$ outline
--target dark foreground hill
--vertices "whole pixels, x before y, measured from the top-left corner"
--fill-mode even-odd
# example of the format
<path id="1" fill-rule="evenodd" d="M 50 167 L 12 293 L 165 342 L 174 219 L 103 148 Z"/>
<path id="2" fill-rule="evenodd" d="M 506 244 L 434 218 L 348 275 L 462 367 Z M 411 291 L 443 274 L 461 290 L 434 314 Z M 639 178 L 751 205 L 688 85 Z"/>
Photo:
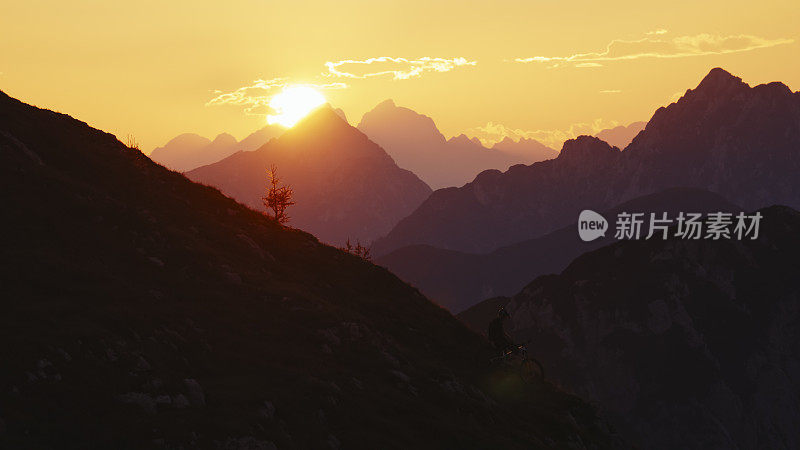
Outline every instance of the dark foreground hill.
<path id="1" fill-rule="evenodd" d="M 382 268 L 323 244 L 307 233 L 284 228 L 219 193 L 160 166 L 108 135 L 67 116 L 29 106 L 0 94 L 0 169 L 3 182 L 2 203 L 7 213 L 0 228 L 3 238 L 0 307 L 0 448 L 213 448 L 236 449 L 304 448 L 604 448 L 616 444 L 591 407 L 544 384 L 522 385 L 512 372 L 484 372 L 489 350 L 485 341 Z"/>
<path id="2" fill-rule="evenodd" d="M 741 208 L 737 207 L 718 195 L 701 189 L 685 188 L 672 188 L 658 193 L 639 197 L 602 212 L 609 222 L 609 230 L 605 236 L 590 242 L 584 242 L 578 237 L 576 216 L 575 223 L 543 236 L 500 248 L 487 254 L 474 254 L 441 249 L 424 245 L 405 247 L 376 259 L 376 264 L 386 267 L 405 281 L 421 290 L 423 294 L 438 304 L 454 312 L 459 312 L 487 298 L 498 296 L 510 296 L 518 292 L 533 279 L 541 275 L 561 272 L 574 259 L 584 253 L 615 242 L 614 230 L 617 214 L 623 212 L 651 213 L 659 215 L 665 212 L 673 219 L 680 212 L 740 212 Z"/>
<path id="3" fill-rule="evenodd" d="M 604 407 L 611 414 L 618 430 L 627 440 L 645 448 L 662 449 L 800 449 L 800 262 L 800 213 L 787 207 L 765 208 L 758 240 L 667 240 L 620 242 L 579 257 L 562 274 L 539 277 L 508 303 L 516 339 L 527 340 L 553 380 Z M 465 312 L 465 319 L 474 324 L 485 324 L 504 300 L 495 299 Z"/>

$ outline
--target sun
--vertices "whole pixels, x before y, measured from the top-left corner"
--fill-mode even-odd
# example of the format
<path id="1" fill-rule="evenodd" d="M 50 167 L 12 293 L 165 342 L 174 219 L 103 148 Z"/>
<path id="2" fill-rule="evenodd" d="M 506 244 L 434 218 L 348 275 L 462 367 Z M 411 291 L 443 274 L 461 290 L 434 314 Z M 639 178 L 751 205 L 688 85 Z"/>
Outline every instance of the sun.
<path id="1" fill-rule="evenodd" d="M 325 97 L 310 86 L 288 86 L 270 99 L 269 106 L 278 114 L 266 116 L 269 124 L 278 124 L 290 128 L 314 109 L 326 103 Z"/>

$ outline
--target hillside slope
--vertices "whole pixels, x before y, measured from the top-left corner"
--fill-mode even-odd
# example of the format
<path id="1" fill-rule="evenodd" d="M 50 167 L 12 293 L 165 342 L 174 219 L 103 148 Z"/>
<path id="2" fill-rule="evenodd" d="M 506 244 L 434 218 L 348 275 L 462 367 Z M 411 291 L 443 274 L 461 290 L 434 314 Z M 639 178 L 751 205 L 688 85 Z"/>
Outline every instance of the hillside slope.
<path id="1" fill-rule="evenodd" d="M 68 116 L 28 106 L 0 93 L 0 169 L 6 187 L 0 194 L 13 219 L 0 222 L 0 234 L 5 237 L 0 280 L 4 293 L 0 301 L 0 448 L 214 448 L 237 449 L 310 448 L 605 448 L 618 444 L 586 404 L 547 385 L 520 385 L 511 374 L 483 372 L 490 351 L 484 341 L 389 272 L 317 241 L 307 233 L 278 226 L 263 215 L 159 165 L 114 138 Z"/>
<path id="2" fill-rule="evenodd" d="M 651 449 L 765 448 L 790 450 L 800 447 L 800 274 L 800 213 L 789 208 L 777 206 L 764 209 L 758 240 L 661 240 L 620 242 L 579 257 L 562 274 L 538 277 L 508 303 L 516 339 L 532 341 L 531 347 L 556 382 L 603 406 L 612 416 L 620 432 L 633 443 Z M 474 309 L 468 320 L 479 323 Z"/>

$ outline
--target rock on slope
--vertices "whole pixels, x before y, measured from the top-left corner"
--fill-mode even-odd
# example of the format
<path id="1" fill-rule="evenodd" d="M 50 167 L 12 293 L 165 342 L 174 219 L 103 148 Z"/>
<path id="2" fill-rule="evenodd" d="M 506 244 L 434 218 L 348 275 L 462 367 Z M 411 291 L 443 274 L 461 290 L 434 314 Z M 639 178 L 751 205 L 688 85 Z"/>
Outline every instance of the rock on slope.
<path id="1" fill-rule="evenodd" d="M 4 235 L 0 327 L 0 447 L 7 448 L 519 448 L 606 448 L 616 443 L 584 402 L 543 385 L 519 386 L 503 374 L 478 371 L 489 352 L 485 342 L 387 271 L 319 242 L 306 232 L 282 228 L 255 211 L 160 166 L 108 135 L 67 116 L 29 106 L 0 94 L 0 169 L 6 187 L 1 192 L 3 204 L 14 216 L 0 224 L 0 234 Z"/>
<path id="2" fill-rule="evenodd" d="M 262 199 L 266 185 L 266 170 L 271 164 L 275 164 L 283 181 L 293 187 L 296 204 L 288 210 L 292 226 L 310 232 L 325 242 L 339 244 L 348 239 L 370 241 L 384 234 L 399 220 L 415 209 L 431 192 L 430 188 L 412 173 L 399 168 L 383 150 L 356 129 L 349 125 L 329 106 L 322 106 L 279 137 L 253 152 L 240 152 L 214 164 L 202 167 L 187 173 L 189 179 L 217 187 L 224 193 L 251 207 L 263 210 Z"/>

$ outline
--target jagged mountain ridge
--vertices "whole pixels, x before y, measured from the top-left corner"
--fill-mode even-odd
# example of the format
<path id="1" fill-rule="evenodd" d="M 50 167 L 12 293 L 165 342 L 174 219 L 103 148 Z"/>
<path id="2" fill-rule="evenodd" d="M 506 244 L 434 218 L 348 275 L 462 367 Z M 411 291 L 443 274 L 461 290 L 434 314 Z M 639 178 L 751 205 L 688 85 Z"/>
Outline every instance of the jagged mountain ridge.
<path id="1" fill-rule="evenodd" d="M 645 128 L 646 122 L 641 121 L 639 122 L 633 122 L 626 126 L 622 126 L 622 125 L 611 128 L 605 129 L 596 134 L 595 137 L 605 141 L 610 145 L 621 149 L 625 149 L 639 132 Z"/>
<path id="2" fill-rule="evenodd" d="M 529 166 L 513 165 L 508 171 L 488 170 L 481 173 L 470 183 L 462 187 L 437 190 L 410 215 L 401 220 L 386 237 L 379 239 L 373 247 L 376 255 L 383 255 L 407 245 L 423 244 L 444 249 L 475 253 L 482 253 L 552 231 L 554 223 L 564 226 L 576 218 L 578 211 L 605 205 L 609 202 L 606 191 L 595 187 L 612 183 L 614 170 L 620 155 L 619 150 L 594 137 L 583 136 L 565 143 L 557 158 L 535 163 Z"/>
<path id="3" fill-rule="evenodd" d="M 434 189 L 456 186 L 460 186 L 472 180 L 480 172 L 487 169 L 506 169 L 514 164 L 529 163 L 554 157 L 557 152 L 533 140 L 519 142 L 507 141 L 488 149 L 476 138 L 470 138 L 463 134 L 446 140 L 431 118 L 407 108 L 398 106 L 391 100 L 386 100 L 364 115 L 358 126 L 360 130 L 389 153 L 399 166 L 412 171 Z"/>
<path id="4" fill-rule="evenodd" d="M 728 212 L 737 213 L 742 210 L 718 195 L 700 189 L 682 188 L 671 188 L 657 193 L 636 198 L 601 213 L 609 222 L 609 229 L 606 236 L 590 242 L 581 241 L 577 232 L 577 222 L 541 237 L 506 246 L 485 254 L 474 254 L 440 249 L 425 245 L 404 247 L 376 259 L 376 264 L 386 267 L 405 281 L 418 288 L 429 298 L 451 311 L 457 313 L 485 299 L 498 296 L 510 296 L 518 292 L 533 279 L 541 275 L 560 272 L 573 260 L 581 254 L 615 242 L 614 225 L 618 212 L 641 212 L 648 218 L 650 213 L 660 214 L 666 212 L 670 218 L 675 218 L 679 212 Z"/>
<path id="5" fill-rule="evenodd" d="M 800 208 L 800 179 L 796 175 L 800 169 L 800 94 L 777 82 L 751 87 L 721 68 L 710 71 L 697 88 L 690 90 L 677 102 L 657 110 L 646 126 L 622 152 L 612 152 L 603 144 L 585 137 L 566 141 L 559 158 L 523 167 L 514 166 L 506 172 L 486 171 L 461 188 L 437 191 L 411 215 L 400 222 L 387 236 L 375 244 L 376 255 L 409 245 L 425 244 L 445 249 L 480 253 L 547 233 L 571 222 L 583 208 L 602 210 L 630 199 L 672 187 L 695 187 L 715 192 L 748 209 L 752 209 L 777 203 Z M 562 158 L 563 154 L 574 148 L 582 149 L 573 153 L 574 158 Z"/>
<path id="6" fill-rule="evenodd" d="M 217 187 L 226 194 L 256 209 L 264 209 L 262 202 L 266 185 L 266 169 L 275 164 L 284 183 L 293 186 L 295 204 L 288 211 L 292 226 L 308 231 L 327 243 L 342 244 L 347 240 L 368 242 L 386 233 L 398 220 L 414 210 L 431 192 L 430 188 L 412 173 L 398 167 L 385 151 L 345 121 L 328 105 L 316 110 L 282 135 L 253 152 L 239 152 L 221 161 L 187 172 L 190 179 Z"/>
<path id="7" fill-rule="evenodd" d="M 545 385 L 532 386 L 533 391 L 513 399 L 497 394 L 478 366 L 491 354 L 485 342 L 387 271 L 317 241 L 308 233 L 281 227 L 263 215 L 159 165 L 109 135 L 65 115 L 31 107 L 0 93 L 0 165 L 7 187 L 0 195 L 16 218 L 0 223 L 0 230 L 8 239 L 3 252 L 0 360 L 0 446 L 11 448 L 320 448 L 531 447 L 608 448 L 617 442 L 585 403 Z"/>
<path id="8" fill-rule="evenodd" d="M 232 135 L 225 133 L 218 135 L 213 141 L 193 133 L 184 133 L 172 139 L 165 145 L 154 149 L 149 155 L 151 159 L 173 170 L 184 172 L 219 161 L 239 151 L 252 151 L 263 145 L 271 139 L 276 137 L 283 133 L 282 127 L 268 125 L 252 133 L 239 142 Z"/>

